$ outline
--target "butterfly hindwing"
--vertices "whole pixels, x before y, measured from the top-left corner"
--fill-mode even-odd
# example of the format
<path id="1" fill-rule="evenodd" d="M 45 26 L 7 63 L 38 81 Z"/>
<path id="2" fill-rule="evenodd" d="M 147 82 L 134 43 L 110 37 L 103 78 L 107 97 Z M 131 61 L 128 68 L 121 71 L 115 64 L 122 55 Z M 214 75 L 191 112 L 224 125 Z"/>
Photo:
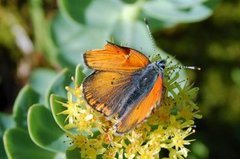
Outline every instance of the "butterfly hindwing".
<path id="1" fill-rule="evenodd" d="M 109 42 L 105 45 L 104 49 L 91 50 L 85 53 L 84 56 L 85 63 L 91 68 L 95 70 L 104 71 L 121 71 L 128 72 L 135 71 L 142 68 L 146 67 L 150 62 L 148 58 L 143 54 L 138 51 L 135 50 L 130 48 L 119 46 L 115 44 Z"/>
<path id="2" fill-rule="evenodd" d="M 146 118 L 149 116 L 152 111 L 152 110 L 160 101 L 162 93 L 162 80 L 161 76 L 159 76 L 153 86 L 151 90 L 144 98 L 134 105 L 132 109 L 121 117 L 118 122 L 115 126 L 116 130 L 116 132 L 120 134 L 128 132 L 130 130 L 142 122 Z"/>
<path id="3" fill-rule="evenodd" d="M 94 73 L 87 78 L 85 80 L 83 84 L 83 91 L 85 98 L 89 105 L 98 111 L 103 113 L 106 116 L 110 116 L 118 112 L 118 111 L 122 106 L 129 92 L 134 88 L 131 87 L 134 87 L 132 83 L 132 75 L 131 73 L 113 72 L 95 71 Z"/>

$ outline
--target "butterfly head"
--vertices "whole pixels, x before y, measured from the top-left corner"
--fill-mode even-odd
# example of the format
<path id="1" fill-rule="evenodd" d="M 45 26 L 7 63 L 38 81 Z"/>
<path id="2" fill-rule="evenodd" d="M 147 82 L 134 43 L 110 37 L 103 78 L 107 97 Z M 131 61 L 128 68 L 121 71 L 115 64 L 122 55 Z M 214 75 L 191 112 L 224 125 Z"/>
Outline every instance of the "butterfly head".
<path id="1" fill-rule="evenodd" d="M 155 64 L 160 71 L 163 72 L 164 68 L 165 70 L 166 61 L 164 60 L 159 60 L 161 61 L 156 61 Z"/>

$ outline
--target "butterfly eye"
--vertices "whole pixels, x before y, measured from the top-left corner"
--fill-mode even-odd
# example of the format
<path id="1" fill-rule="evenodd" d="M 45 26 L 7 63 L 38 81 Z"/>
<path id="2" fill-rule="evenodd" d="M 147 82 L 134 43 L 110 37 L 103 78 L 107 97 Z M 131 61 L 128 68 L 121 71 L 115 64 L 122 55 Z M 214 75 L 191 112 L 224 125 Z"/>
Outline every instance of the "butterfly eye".
<path id="1" fill-rule="evenodd" d="M 164 60 L 160 60 L 162 61 L 157 61 L 156 64 L 158 68 L 162 71 L 165 69 L 166 61 Z"/>
<path id="2" fill-rule="evenodd" d="M 162 65 L 161 68 L 164 69 L 165 69 L 165 65 Z"/>

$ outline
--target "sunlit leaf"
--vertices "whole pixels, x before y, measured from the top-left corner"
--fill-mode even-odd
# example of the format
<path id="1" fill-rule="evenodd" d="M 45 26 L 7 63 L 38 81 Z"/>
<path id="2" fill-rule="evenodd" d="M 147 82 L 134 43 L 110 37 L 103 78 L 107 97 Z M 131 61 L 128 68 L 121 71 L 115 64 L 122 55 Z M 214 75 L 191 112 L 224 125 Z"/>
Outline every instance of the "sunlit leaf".
<path id="1" fill-rule="evenodd" d="M 4 145 L 7 155 L 9 159 L 32 159 L 30 158 L 39 159 L 44 159 L 42 158 L 50 159 L 54 159 L 56 156 L 56 154 L 52 152 L 42 149 L 34 144 L 31 140 L 27 132 L 20 128 L 11 128 L 13 129 L 8 129 L 4 134 Z M 61 159 L 60 156 L 59 159 Z"/>
<path id="2" fill-rule="evenodd" d="M 17 128 L 18 127 L 21 127 L 25 129 L 27 128 L 27 112 L 29 107 L 34 104 L 39 102 L 39 94 L 38 94 L 28 85 L 26 85 L 20 92 L 17 97 L 14 104 L 13 113 L 13 118 L 16 123 Z"/>
<path id="3" fill-rule="evenodd" d="M 29 109 L 28 114 L 28 118 L 29 134 L 33 142 L 44 149 L 55 152 L 58 152 L 65 153 L 65 152 L 69 146 L 69 143 L 67 143 L 68 139 L 63 131 L 59 128 L 54 119 L 50 111 L 50 110 L 39 104 L 35 104 Z"/>
<path id="4" fill-rule="evenodd" d="M 46 106 L 47 106 L 48 102 L 48 99 L 46 98 L 47 94 L 47 92 L 50 86 L 55 78 L 56 74 L 57 75 L 55 71 L 49 69 L 45 69 L 41 68 L 43 69 L 37 69 L 32 72 L 30 79 L 30 85 L 40 96 L 39 102 Z"/>
<path id="5" fill-rule="evenodd" d="M 54 93 L 54 94 L 62 96 L 66 96 L 66 92 L 65 87 L 66 86 L 70 85 L 72 83 L 71 79 L 72 73 L 67 69 L 62 70 L 56 77 L 55 75 L 55 78 L 53 80 L 52 84 L 48 87 L 47 98 L 50 106 L 50 95 Z"/>
<path id="6" fill-rule="evenodd" d="M 64 103 L 68 100 L 64 98 L 59 96 L 53 95 L 52 94 L 50 100 L 52 113 L 55 120 L 55 121 L 62 130 L 67 132 L 68 131 L 64 126 L 66 125 L 66 121 L 67 115 L 63 115 L 62 113 L 61 115 L 58 113 L 64 112 L 62 111 L 66 110 L 64 106 L 63 108 L 63 103 Z"/>

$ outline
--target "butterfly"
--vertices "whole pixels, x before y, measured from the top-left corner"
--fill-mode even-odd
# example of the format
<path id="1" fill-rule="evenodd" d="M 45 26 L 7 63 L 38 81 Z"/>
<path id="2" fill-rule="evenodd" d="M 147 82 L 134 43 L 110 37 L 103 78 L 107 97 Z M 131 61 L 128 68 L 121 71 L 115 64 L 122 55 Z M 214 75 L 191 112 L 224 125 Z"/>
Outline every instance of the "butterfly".
<path id="1" fill-rule="evenodd" d="M 84 55 L 85 64 L 91 69 L 96 70 L 83 81 L 83 90 L 84 98 L 91 107 L 105 115 L 107 117 L 117 116 L 117 121 L 114 126 L 117 134 L 123 134 L 128 132 L 144 121 L 151 113 L 153 109 L 160 103 L 163 92 L 163 73 L 166 63 L 165 59 L 151 63 L 149 59 L 142 53 L 134 49 L 117 45 L 113 43 L 109 42 L 102 49 L 98 49 L 87 51 Z"/>

